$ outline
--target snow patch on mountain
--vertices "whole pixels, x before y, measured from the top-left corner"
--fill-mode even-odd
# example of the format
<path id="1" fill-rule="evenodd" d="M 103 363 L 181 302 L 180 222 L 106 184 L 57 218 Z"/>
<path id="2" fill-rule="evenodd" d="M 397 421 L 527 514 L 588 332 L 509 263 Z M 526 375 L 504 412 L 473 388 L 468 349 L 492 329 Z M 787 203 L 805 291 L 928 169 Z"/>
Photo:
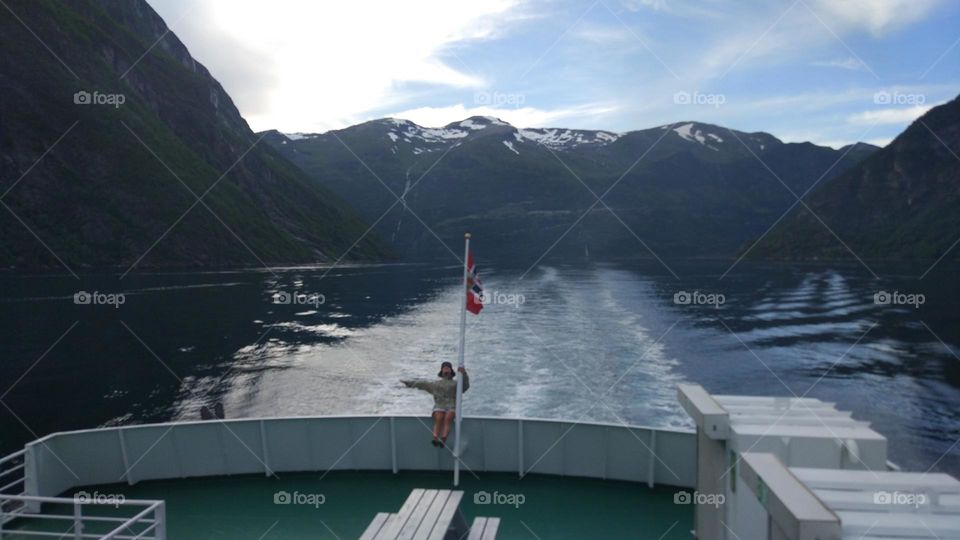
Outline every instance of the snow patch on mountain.
<path id="1" fill-rule="evenodd" d="M 459 125 L 462 127 L 473 130 L 478 130 L 485 129 L 487 126 L 483 124 L 476 123 L 471 119 L 467 119 L 460 122 Z"/>
<path id="2" fill-rule="evenodd" d="M 673 128 L 673 131 L 685 140 L 698 143 L 716 151 L 720 150 L 706 141 L 708 137 L 715 142 L 722 143 L 723 139 L 714 134 L 706 132 L 700 129 L 695 127 L 693 123 L 687 123 Z"/>
<path id="3" fill-rule="evenodd" d="M 519 153 L 514 147 L 512 142 L 510 141 L 505 140 L 501 142 L 510 150 L 516 154 L 519 155 Z"/>
<path id="4" fill-rule="evenodd" d="M 548 129 L 518 129 L 519 136 L 543 145 L 553 149 L 560 149 L 571 148 L 586 145 L 592 145 L 603 146 L 619 139 L 620 135 L 614 133 L 601 131 L 596 132 L 576 130 L 550 128 Z"/>

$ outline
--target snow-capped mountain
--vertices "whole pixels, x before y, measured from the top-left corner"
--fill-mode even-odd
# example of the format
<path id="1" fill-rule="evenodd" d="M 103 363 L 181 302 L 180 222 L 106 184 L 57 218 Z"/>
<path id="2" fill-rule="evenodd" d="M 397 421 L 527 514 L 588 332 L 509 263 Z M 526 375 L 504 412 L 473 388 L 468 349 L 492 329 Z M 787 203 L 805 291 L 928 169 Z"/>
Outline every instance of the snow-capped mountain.
<path id="1" fill-rule="evenodd" d="M 496 240 L 499 252 L 552 242 L 575 222 L 577 227 L 554 250 L 582 254 L 585 242 L 592 254 L 616 254 L 636 238 L 624 226 L 641 232 L 656 252 L 680 252 L 692 256 L 728 255 L 769 226 L 769 218 L 794 202 L 791 192 L 802 192 L 827 170 L 828 179 L 875 150 L 865 145 L 845 155 L 834 149 L 805 144 L 784 143 L 770 134 L 742 132 L 711 124 L 689 121 L 622 133 L 560 128 L 518 128 L 496 117 L 473 117 L 438 127 L 424 127 L 405 119 L 385 118 L 322 134 L 268 134 L 267 141 L 324 185 L 344 198 L 405 252 L 438 254 L 447 251 L 437 237 L 453 242 L 468 228 L 487 241 Z M 610 191 L 603 205 L 593 205 L 597 195 Z M 783 185 L 769 173 L 775 170 Z"/>
<path id="2" fill-rule="evenodd" d="M 372 121 L 349 128 L 320 134 L 302 133 L 282 134 L 287 139 L 279 144 L 288 142 L 335 139 L 342 132 L 359 130 L 375 132 L 378 139 L 391 154 L 407 154 L 418 155 L 441 151 L 481 139 L 499 137 L 504 151 L 518 156 L 524 150 L 538 148 L 557 152 L 594 151 L 615 145 L 619 141 L 652 134 L 666 147 L 682 151 L 685 143 L 690 151 L 707 150 L 718 153 L 728 152 L 740 158 L 746 152 L 761 153 L 772 147 L 784 144 L 768 133 L 744 133 L 713 125 L 696 122 L 681 122 L 644 130 L 619 133 L 610 131 L 557 128 L 518 128 L 498 118 L 486 116 L 475 116 L 440 127 L 423 127 L 411 121 L 397 118 L 386 118 Z M 669 129 L 669 134 L 655 133 Z"/>
<path id="3" fill-rule="evenodd" d="M 445 150 L 451 146 L 463 143 L 473 139 L 495 135 L 502 135 L 505 148 L 517 154 L 516 144 L 533 143 L 557 151 L 561 151 L 590 146 L 597 147 L 604 146 L 614 142 L 620 138 L 620 134 L 608 131 L 586 130 L 554 128 L 527 128 L 519 129 L 500 119 L 488 116 L 474 116 L 458 122 L 454 122 L 442 127 L 424 127 L 405 119 L 389 118 L 372 121 L 362 125 L 378 125 L 383 127 L 383 137 L 389 141 L 392 152 L 405 150 L 417 155 L 438 150 Z M 290 141 L 295 141 L 316 139 L 335 132 L 328 132 L 324 134 L 298 133 L 282 134 Z"/>

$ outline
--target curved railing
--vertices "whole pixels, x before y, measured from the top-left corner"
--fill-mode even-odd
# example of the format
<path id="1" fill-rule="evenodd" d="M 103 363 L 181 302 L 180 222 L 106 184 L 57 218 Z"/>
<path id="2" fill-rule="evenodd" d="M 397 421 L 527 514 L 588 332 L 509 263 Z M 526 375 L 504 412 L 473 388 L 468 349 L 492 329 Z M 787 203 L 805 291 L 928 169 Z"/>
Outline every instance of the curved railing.
<path id="1" fill-rule="evenodd" d="M 341 470 L 453 470 L 452 453 L 430 447 L 430 419 L 417 416 L 326 416 L 217 420 L 127 426 L 54 433 L 25 446 L 25 495 L 56 496 L 76 487 L 149 480 L 259 473 Z M 625 425 L 519 418 L 464 417 L 462 428 L 464 447 L 461 466 L 463 470 L 564 475 L 693 487 L 696 479 L 696 446 L 694 433 Z"/>

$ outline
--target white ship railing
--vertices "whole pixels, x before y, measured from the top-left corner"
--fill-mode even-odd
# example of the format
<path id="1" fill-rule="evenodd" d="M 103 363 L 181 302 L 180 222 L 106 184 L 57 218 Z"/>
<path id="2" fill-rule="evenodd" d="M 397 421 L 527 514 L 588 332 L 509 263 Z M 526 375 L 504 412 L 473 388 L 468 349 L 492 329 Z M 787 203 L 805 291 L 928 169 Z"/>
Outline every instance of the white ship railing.
<path id="1" fill-rule="evenodd" d="M 25 462 L 26 448 L 0 458 L 0 496 L 11 495 L 25 495 Z M 9 520 L 13 519 L 12 515 L 24 510 L 25 505 L 23 501 L 5 500 L 0 500 L 0 527 Z"/>
<path id="2" fill-rule="evenodd" d="M 453 471 L 452 453 L 430 447 L 431 419 L 418 416 L 369 416 L 288 417 L 197 421 L 113 427 L 51 434 L 26 445 L 26 491 L 28 495 L 59 496 L 72 488 L 124 482 L 244 474 L 347 470 L 416 471 Z M 460 467 L 466 471 L 575 476 L 687 487 L 695 486 L 696 445 L 694 432 L 611 424 L 522 418 L 464 417 L 462 430 L 465 446 Z"/>
<path id="3" fill-rule="evenodd" d="M 13 536 L 48 537 L 78 540 L 89 538 L 104 540 L 166 540 L 165 502 L 155 500 L 125 500 L 111 502 L 110 506 L 121 507 L 144 507 L 144 509 L 129 517 L 94 515 L 90 513 L 103 505 L 95 500 L 85 500 L 81 498 L 48 497 L 17 495 L 0 495 L 0 505 L 9 502 L 20 502 L 20 510 L 15 512 L 0 512 L 4 520 L 13 519 L 26 525 L 25 521 L 67 522 L 71 525 L 65 530 L 52 531 L 38 530 L 33 527 L 26 529 L 8 529 L 5 525 L 0 525 L 0 540 L 7 534 Z M 71 514 L 61 514 L 49 512 L 31 512 L 27 508 L 41 504 L 54 505 L 71 505 L 73 510 Z M 97 525 L 106 530 L 93 533 L 84 532 Z M 117 524 L 111 529 L 107 529 L 111 524 Z"/>
<path id="4" fill-rule="evenodd" d="M 454 458 L 449 451 L 430 446 L 432 420 L 419 416 L 376 416 L 372 415 L 233 419 L 123 426 L 55 433 L 27 444 L 24 450 L 0 459 L 0 465 L 10 463 L 22 491 L 0 497 L 0 507 L 16 506 L 0 515 L 0 524 L 12 519 L 50 515 L 41 511 L 42 498 L 69 497 L 76 488 L 121 483 L 134 484 L 141 481 L 250 474 L 273 476 L 287 472 L 372 470 L 377 471 L 453 471 Z M 464 417 L 462 427 L 464 449 L 460 468 L 468 474 L 482 472 L 573 476 L 692 488 L 696 485 L 696 437 L 693 432 L 616 424 L 523 418 Z M 163 506 L 150 506 L 157 501 L 125 501 L 148 506 L 137 518 L 158 536 L 132 536 L 136 538 L 163 538 Z M 82 536 L 76 538 L 128 538 L 115 531 L 113 536 Z"/>

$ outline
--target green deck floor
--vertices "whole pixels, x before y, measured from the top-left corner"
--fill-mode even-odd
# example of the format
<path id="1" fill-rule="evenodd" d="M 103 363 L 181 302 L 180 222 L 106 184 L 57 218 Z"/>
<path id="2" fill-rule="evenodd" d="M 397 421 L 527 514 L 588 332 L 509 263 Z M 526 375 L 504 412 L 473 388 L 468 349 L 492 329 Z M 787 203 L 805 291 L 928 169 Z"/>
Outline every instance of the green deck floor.
<path id="1" fill-rule="evenodd" d="M 413 488 L 451 488 L 452 475 L 448 473 L 426 473 L 352 472 L 338 471 L 323 475 L 316 473 L 285 473 L 276 478 L 245 476 L 143 482 L 134 486 L 120 485 L 88 487 L 84 491 L 105 494 L 122 494 L 129 499 L 164 499 L 167 505 L 168 536 L 170 540 L 214 539 L 223 540 L 357 538 L 377 512 L 398 510 Z M 469 523 L 475 515 L 502 517 L 499 538 L 591 538 L 688 539 L 693 525 L 692 506 L 674 504 L 675 489 L 663 487 L 649 488 L 642 484 L 590 479 L 533 475 L 520 479 L 516 475 L 483 473 L 476 478 L 467 473 L 462 476 L 460 489 L 466 492 L 461 507 Z M 322 495 L 322 504 L 275 504 L 275 494 L 281 491 L 300 494 L 301 502 L 311 502 L 306 496 L 312 494 Z M 522 500 L 522 504 L 476 504 L 475 495 L 484 491 L 506 503 Z M 72 496 L 79 488 L 63 496 Z"/>

